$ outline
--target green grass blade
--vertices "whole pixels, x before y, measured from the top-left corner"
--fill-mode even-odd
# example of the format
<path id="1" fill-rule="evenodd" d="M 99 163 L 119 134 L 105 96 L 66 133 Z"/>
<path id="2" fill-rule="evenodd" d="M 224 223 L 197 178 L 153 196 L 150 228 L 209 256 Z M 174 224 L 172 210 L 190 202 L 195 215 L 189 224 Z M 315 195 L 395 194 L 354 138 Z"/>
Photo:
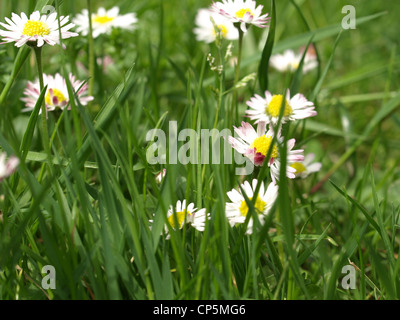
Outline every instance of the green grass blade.
<path id="1" fill-rule="evenodd" d="M 271 0 L 271 17 L 269 27 L 268 37 L 264 46 L 264 47 L 258 69 L 258 77 L 260 89 L 263 92 L 268 89 L 268 75 L 269 61 L 272 53 L 275 40 L 276 18 L 276 5 L 275 0 Z"/>

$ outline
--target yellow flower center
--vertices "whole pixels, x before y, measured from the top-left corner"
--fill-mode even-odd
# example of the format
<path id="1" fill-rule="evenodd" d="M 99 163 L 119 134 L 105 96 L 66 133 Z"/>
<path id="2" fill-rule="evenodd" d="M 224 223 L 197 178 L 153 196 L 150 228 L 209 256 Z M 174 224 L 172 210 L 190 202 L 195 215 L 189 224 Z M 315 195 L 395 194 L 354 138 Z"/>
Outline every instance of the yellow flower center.
<path id="1" fill-rule="evenodd" d="M 293 62 L 292 61 L 291 66 L 293 70 L 297 70 L 299 67 L 299 62 Z"/>
<path id="2" fill-rule="evenodd" d="M 42 36 L 47 35 L 50 33 L 50 29 L 46 23 L 42 21 L 40 21 L 28 20 L 25 24 L 22 33 L 25 35 L 30 37 L 35 36 Z"/>
<path id="3" fill-rule="evenodd" d="M 256 201 L 254 205 L 256 212 L 257 213 L 261 214 L 264 210 L 266 205 L 266 202 L 262 200 L 258 195 Z M 247 204 L 246 201 L 241 201 L 241 204 L 239 208 L 240 211 L 242 216 L 247 216 L 249 209 Z M 249 200 L 252 200 L 252 198 L 249 198 Z"/>
<path id="4" fill-rule="evenodd" d="M 226 38 L 226 36 L 228 32 L 227 28 L 223 25 L 217 25 L 215 29 L 214 30 L 214 35 L 218 35 L 216 34 L 218 33 L 222 35 L 222 37 Z M 217 33 L 216 31 L 217 29 Z"/>
<path id="5" fill-rule="evenodd" d="M 301 173 L 306 171 L 306 167 L 301 163 L 300 162 L 296 162 L 291 165 L 292 168 L 296 169 L 296 170 L 295 174 L 297 175 Z"/>
<path id="6" fill-rule="evenodd" d="M 104 16 L 95 15 L 93 19 L 93 22 L 100 24 L 106 24 L 114 20 L 115 19 L 114 17 Z"/>
<path id="7" fill-rule="evenodd" d="M 256 152 L 259 153 L 264 154 L 262 155 L 267 156 L 272 140 L 272 137 L 271 137 L 263 135 L 254 140 L 255 141 L 251 144 L 250 148 L 256 148 Z M 278 148 L 275 144 L 272 148 L 271 154 L 271 158 L 277 158 L 279 154 L 278 152 Z"/>
<path id="8" fill-rule="evenodd" d="M 249 12 L 251 14 L 252 14 L 251 10 L 247 8 L 244 8 L 240 9 L 240 10 L 236 12 L 236 17 L 241 19 L 242 18 L 243 18 L 246 13 Z"/>
<path id="9" fill-rule="evenodd" d="M 65 96 L 63 94 L 60 90 L 56 89 L 52 89 L 53 91 L 53 96 L 57 98 L 58 99 L 58 103 L 60 103 L 66 100 Z M 53 101 L 52 96 L 51 96 L 49 91 L 48 91 L 45 98 L 45 101 L 47 105 L 53 105 Z"/>
<path id="10" fill-rule="evenodd" d="M 173 229 L 177 229 L 176 222 L 178 223 L 178 227 L 180 230 L 183 226 L 183 223 L 187 214 L 192 215 L 189 211 L 188 214 L 185 209 L 184 211 L 176 212 L 176 216 L 173 214 L 168 217 L 168 222 L 171 226 Z"/>
<path id="11" fill-rule="evenodd" d="M 271 116 L 274 117 L 279 117 L 281 108 L 282 108 L 283 102 L 283 96 L 281 95 L 273 95 L 272 99 L 268 105 L 265 109 L 266 114 Z M 283 116 L 286 117 L 290 116 L 293 112 L 293 111 L 287 100 L 285 99 Z"/>

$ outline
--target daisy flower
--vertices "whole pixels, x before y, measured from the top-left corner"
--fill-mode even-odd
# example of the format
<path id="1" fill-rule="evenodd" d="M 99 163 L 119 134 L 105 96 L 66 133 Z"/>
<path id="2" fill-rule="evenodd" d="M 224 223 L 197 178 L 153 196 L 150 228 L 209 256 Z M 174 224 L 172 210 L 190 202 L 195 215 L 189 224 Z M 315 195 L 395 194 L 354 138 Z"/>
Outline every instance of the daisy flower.
<path id="1" fill-rule="evenodd" d="M 222 0 L 222 2 L 217 2 L 212 4 L 212 10 L 228 18 L 231 22 L 236 24 L 240 24 L 240 28 L 243 32 L 247 32 L 247 25 L 254 25 L 258 27 L 263 28 L 267 27 L 267 23 L 270 18 L 268 18 L 268 13 L 263 15 L 262 13 L 263 5 L 258 5 L 257 7 L 256 1 L 250 0 Z"/>
<path id="2" fill-rule="evenodd" d="M 59 26 L 56 12 L 54 12 L 49 15 L 41 15 L 39 11 L 36 11 L 31 14 L 29 18 L 22 12 L 20 16 L 14 13 L 12 13 L 11 19 L 5 18 L 7 24 L 1 22 L 0 25 L 7 30 L 0 30 L 0 35 L 6 43 L 15 42 L 15 46 L 20 47 L 27 43 L 38 47 L 42 47 L 46 43 L 53 46 L 60 43 L 59 33 L 59 29 L 61 30 L 61 38 L 64 39 L 77 36 L 79 35 L 73 32 L 67 31 L 75 26 L 73 23 L 68 23 L 69 17 L 60 16 L 60 29 Z"/>
<path id="3" fill-rule="evenodd" d="M 45 104 L 47 111 L 53 111 L 57 108 L 63 109 L 69 105 L 70 100 L 65 79 L 58 73 L 55 76 L 43 74 L 44 85 L 48 85 L 45 97 Z M 25 102 L 26 108 L 22 111 L 29 111 L 33 109 L 40 95 L 40 86 L 39 81 L 37 78 L 35 82 L 28 81 L 27 85 L 24 91 L 24 97 L 20 99 Z M 73 88 L 76 93 L 80 103 L 84 105 L 93 100 L 93 96 L 87 96 L 88 85 L 82 81 L 76 80 L 74 76 L 70 73 L 69 75 L 69 79 Z"/>
<path id="4" fill-rule="evenodd" d="M 134 25 L 138 20 L 135 13 L 129 13 L 121 15 L 119 13 L 119 8 L 116 6 L 109 10 L 102 7 L 98 9 L 97 13 L 92 13 L 92 20 L 93 38 L 97 37 L 101 34 L 110 34 L 113 28 L 120 28 L 129 30 L 133 30 L 135 27 Z M 82 13 L 76 15 L 73 21 L 77 26 L 77 31 L 82 33 L 85 37 L 89 32 L 89 13 L 87 9 L 83 9 Z"/>
<path id="5" fill-rule="evenodd" d="M 270 168 L 271 176 L 273 181 L 279 180 L 281 159 L 278 146 L 284 141 L 279 129 L 276 139 L 276 143 L 271 147 L 271 144 L 274 138 L 274 131 L 271 127 L 266 131 L 266 122 L 259 122 L 257 126 L 257 132 L 250 123 L 242 122 L 242 126 L 238 128 L 234 127 L 234 131 L 239 136 L 236 138 L 229 136 L 228 141 L 235 150 L 247 157 L 257 166 L 262 166 L 265 160 L 269 150 L 271 148 L 270 157 L 267 161 Z M 291 139 L 287 141 L 287 161 L 286 174 L 288 178 L 293 179 L 297 176 L 295 176 L 296 169 L 290 166 L 296 162 L 304 161 L 303 150 L 292 150 L 295 143 L 295 139 Z"/>
<path id="6" fill-rule="evenodd" d="M 287 72 L 285 71 L 293 72 L 297 70 L 299 66 L 304 50 L 297 53 L 290 49 L 289 49 L 280 54 L 276 54 L 270 57 L 270 65 L 277 70 L 281 72 Z M 302 72 L 304 74 L 314 69 L 318 66 L 318 63 L 314 48 L 310 47 L 307 51 L 303 63 L 303 67 Z"/>
<path id="7" fill-rule="evenodd" d="M 313 162 L 315 158 L 315 154 L 311 153 L 305 156 L 303 162 L 296 162 L 292 164 L 291 165 L 292 168 L 296 169 L 295 175 L 298 177 L 303 178 L 303 179 L 307 177 L 311 174 L 320 171 L 321 167 L 322 167 L 322 163 L 318 162 Z"/>
<path id="8" fill-rule="evenodd" d="M 210 213 L 207 214 L 205 208 L 198 210 L 192 202 L 186 207 L 186 200 L 182 201 L 178 200 L 174 209 L 172 205 L 170 207 L 167 213 L 167 222 L 174 230 L 181 229 L 186 225 L 190 225 L 197 230 L 202 232 L 205 228 L 206 219 L 210 219 Z M 167 225 L 165 225 L 164 228 L 165 232 L 167 235 L 166 239 L 170 238 Z"/>
<path id="9" fill-rule="evenodd" d="M 219 33 L 224 39 L 230 40 L 235 40 L 239 38 L 238 30 L 234 26 L 232 22 L 223 16 L 208 9 L 200 9 L 197 13 L 195 21 L 197 27 L 193 30 L 196 35 L 196 39 L 199 41 L 203 41 L 207 43 L 211 43 L 215 41 Z M 212 19 L 214 22 L 213 24 Z"/>
<path id="10" fill-rule="evenodd" d="M 226 216 L 231 226 L 244 223 L 249 212 L 249 208 L 246 202 L 241 190 L 234 189 L 226 193 L 231 202 L 225 204 L 225 210 Z M 278 186 L 272 182 L 265 191 L 264 183 L 261 181 L 259 192 L 256 200 L 254 204 L 255 211 L 258 215 L 258 218 L 261 225 L 264 225 L 264 220 L 270 211 L 278 195 Z M 251 186 L 249 182 L 245 181 L 241 186 L 244 192 L 251 202 L 253 200 L 254 192 L 256 188 L 258 181 L 254 178 Z M 252 234 L 253 228 L 253 216 L 249 220 L 247 227 L 246 234 Z"/>
<path id="11" fill-rule="evenodd" d="M 11 174 L 15 172 L 16 169 L 19 164 L 19 160 L 16 156 L 11 156 L 6 162 L 6 154 L 1 152 L 0 157 L 0 182 L 11 175 Z"/>
<path id="12" fill-rule="evenodd" d="M 276 95 L 272 95 L 269 91 L 265 91 L 265 98 L 258 95 L 257 94 L 245 103 L 251 108 L 245 112 L 249 116 L 250 120 L 256 120 L 256 123 L 261 122 L 276 124 L 279 119 L 280 112 L 284 101 L 284 109 L 282 119 L 282 124 L 288 121 L 303 119 L 317 115 L 314 104 L 306 99 L 303 94 L 297 94 L 291 98 L 289 89 L 287 90 L 285 102 L 283 99 L 283 95 L 280 94 Z"/>

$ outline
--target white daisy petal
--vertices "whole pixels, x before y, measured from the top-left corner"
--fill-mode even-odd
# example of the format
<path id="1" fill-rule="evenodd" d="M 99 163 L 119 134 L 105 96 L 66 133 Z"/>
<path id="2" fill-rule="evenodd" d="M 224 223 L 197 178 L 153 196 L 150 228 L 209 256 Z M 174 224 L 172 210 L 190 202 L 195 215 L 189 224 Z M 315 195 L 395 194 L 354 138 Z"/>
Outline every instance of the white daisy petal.
<path id="1" fill-rule="evenodd" d="M 1 152 L 0 157 L 0 182 L 15 172 L 19 164 L 19 160 L 17 157 L 13 156 L 9 157 L 8 161 L 7 159 L 6 161 L 6 154 Z"/>
<path id="2" fill-rule="evenodd" d="M 36 12 L 33 12 L 30 16 L 29 20 L 33 20 L 37 21 L 40 20 L 41 16 L 40 17 L 40 12 L 38 11 L 34 11 Z"/>

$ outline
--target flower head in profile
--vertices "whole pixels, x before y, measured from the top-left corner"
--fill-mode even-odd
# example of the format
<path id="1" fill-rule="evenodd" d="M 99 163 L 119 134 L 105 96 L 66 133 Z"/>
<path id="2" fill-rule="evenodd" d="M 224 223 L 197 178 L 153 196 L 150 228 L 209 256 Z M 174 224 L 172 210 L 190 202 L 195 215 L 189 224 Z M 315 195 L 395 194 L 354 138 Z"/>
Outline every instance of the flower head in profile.
<path id="1" fill-rule="evenodd" d="M 227 202 L 225 206 L 225 214 L 231 226 L 244 223 L 250 210 L 241 190 L 233 189 L 227 193 L 227 195 L 231 202 Z M 278 186 L 273 182 L 269 184 L 267 190 L 265 190 L 264 183 L 261 182 L 259 191 L 255 202 L 253 202 L 255 211 L 257 214 L 258 219 L 261 225 L 264 225 L 264 220 L 270 211 L 278 195 Z M 241 186 L 244 192 L 250 201 L 253 201 L 254 194 L 258 181 L 253 178 L 252 185 L 246 180 Z M 246 234 L 252 234 L 253 230 L 253 217 L 251 217 L 247 226 Z"/>
<path id="2" fill-rule="evenodd" d="M 101 6 L 96 13 L 92 13 L 91 19 L 93 32 L 93 37 L 96 38 L 101 34 L 110 34 L 113 28 L 120 28 L 129 30 L 133 30 L 138 20 L 135 13 L 119 14 L 119 7 L 116 6 L 109 10 L 107 10 Z M 85 37 L 89 32 L 89 13 L 87 9 L 84 9 L 81 14 L 77 14 L 73 21 L 77 26 L 77 31 L 82 33 Z"/>
<path id="3" fill-rule="evenodd" d="M 11 19 L 6 17 L 5 19 L 7 23 L 0 23 L 1 26 L 7 30 L 0 30 L 0 35 L 6 43 L 15 42 L 15 46 L 20 47 L 25 44 L 29 44 L 34 46 L 41 47 L 46 43 L 53 46 L 60 43 L 60 32 L 62 39 L 78 36 L 79 34 L 68 31 L 76 25 L 68 23 L 69 17 L 60 16 L 60 25 L 59 25 L 56 11 L 48 15 L 41 15 L 39 11 L 34 11 L 28 19 L 26 14 L 22 12 L 20 16 L 14 13 L 12 13 Z"/>
<path id="4" fill-rule="evenodd" d="M 179 199 L 176 204 L 175 208 L 171 205 L 167 213 L 167 222 L 171 228 L 175 230 L 182 229 L 185 225 L 189 225 L 197 230 L 202 232 L 205 228 L 206 220 L 210 218 L 210 214 L 206 213 L 206 209 L 197 209 L 193 203 L 186 206 L 186 200 L 180 201 Z M 170 238 L 167 224 L 164 227 L 165 232 L 167 235 L 166 239 Z"/>
<path id="5" fill-rule="evenodd" d="M 289 49 L 280 54 L 276 54 L 271 56 L 270 61 L 270 65 L 277 70 L 281 72 L 288 72 L 286 71 L 292 72 L 296 71 L 299 67 L 304 52 L 304 48 L 297 53 L 290 49 Z M 315 53 L 315 49 L 310 46 L 306 53 L 304 58 L 302 72 L 304 74 L 316 68 L 318 65 L 317 57 Z"/>
<path id="6" fill-rule="evenodd" d="M 275 133 L 271 126 L 267 131 L 265 122 L 259 122 L 257 126 L 257 132 L 250 123 L 242 122 L 242 126 L 238 128 L 234 127 L 234 131 L 239 136 L 236 138 L 229 136 L 228 141 L 234 149 L 248 158 L 257 166 L 262 166 L 264 161 L 268 161 L 268 165 L 270 169 L 271 175 L 273 181 L 279 180 L 281 157 L 278 146 L 283 142 L 283 137 L 281 136 L 280 129 L 277 133 L 276 142 L 273 144 L 274 137 Z M 294 180 L 296 169 L 289 166 L 295 162 L 300 162 L 304 160 L 303 151 L 302 149 L 296 150 L 292 150 L 295 144 L 295 139 L 291 139 L 287 141 L 287 157 L 286 176 Z M 267 159 L 268 154 L 269 154 L 269 158 Z"/>
<path id="7" fill-rule="evenodd" d="M 238 31 L 230 20 L 223 16 L 208 9 L 200 9 L 197 13 L 195 21 L 197 27 L 193 30 L 196 35 L 196 39 L 199 41 L 203 41 L 207 43 L 211 43 L 215 41 L 218 35 L 225 39 L 230 40 L 236 40 L 239 36 Z"/>
<path id="8" fill-rule="evenodd" d="M 296 169 L 295 176 L 303 179 L 308 177 L 311 174 L 320 171 L 322 164 L 321 162 L 313 162 L 315 158 L 315 154 L 311 153 L 305 156 L 303 161 L 301 162 L 296 162 L 292 164 L 291 165 L 292 168 Z"/>
<path id="9" fill-rule="evenodd" d="M 4 152 L 0 154 L 0 182 L 11 175 L 13 173 L 14 173 L 17 168 L 19 164 L 19 160 L 16 156 L 12 156 L 8 158 L 10 159 L 6 160 L 6 152 L 5 154 Z"/>
<path id="10" fill-rule="evenodd" d="M 47 111 L 53 111 L 57 108 L 63 109 L 69 105 L 70 99 L 68 92 L 66 81 L 58 72 L 55 76 L 43 74 L 44 85 L 47 85 L 47 91 L 45 95 L 45 104 Z M 35 82 L 28 81 L 27 85 L 24 91 L 24 97 L 20 99 L 25 102 L 26 108 L 22 111 L 29 111 L 33 109 L 40 95 L 40 86 L 38 78 Z M 82 105 L 86 105 L 88 102 L 93 100 L 93 97 L 87 95 L 88 85 L 82 81 L 76 80 L 74 76 L 70 72 L 69 79 L 71 84 L 76 94 L 79 101 Z"/>
<path id="11" fill-rule="evenodd" d="M 256 120 L 256 123 L 263 122 L 275 124 L 278 122 L 280 114 L 282 108 L 284 108 L 281 123 L 302 119 L 303 119 L 317 115 L 314 104 L 306 99 L 303 94 L 297 94 L 291 98 L 289 89 L 287 91 L 285 100 L 281 94 L 276 95 L 272 95 L 269 91 L 265 91 L 265 97 L 262 97 L 257 94 L 245 103 L 251 108 L 246 111 L 247 116 L 249 116 L 250 120 Z"/>
<path id="12" fill-rule="evenodd" d="M 232 23 L 239 24 L 240 28 L 243 32 L 247 32 L 247 26 L 252 25 L 262 28 L 267 27 L 267 22 L 269 21 L 268 14 L 262 14 L 263 5 L 258 5 L 257 7 L 256 1 L 250 0 L 222 0 L 222 2 L 214 2 L 212 5 L 212 9 L 216 12 L 224 16 L 229 19 Z"/>
<path id="13" fill-rule="evenodd" d="M 156 183 L 161 184 L 166 175 L 166 170 L 164 167 L 155 177 L 155 179 Z"/>

